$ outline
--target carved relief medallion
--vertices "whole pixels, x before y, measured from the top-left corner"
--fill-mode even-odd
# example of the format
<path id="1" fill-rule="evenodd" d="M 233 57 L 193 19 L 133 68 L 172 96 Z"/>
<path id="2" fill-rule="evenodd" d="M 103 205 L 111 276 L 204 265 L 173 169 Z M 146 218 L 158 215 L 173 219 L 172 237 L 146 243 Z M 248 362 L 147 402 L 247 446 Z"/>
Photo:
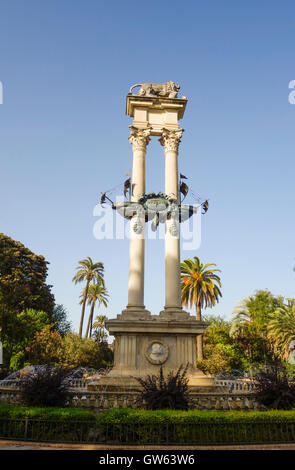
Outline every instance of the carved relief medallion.
<path id="1" fill-rule="evenodd" d="M 155 340 L 150 343 L 147 348 L 145 354 L 146 359 L 151 363 L 157 365 L 163 364 L 167 359 L 168 357 L 169 349 L 167 345 L 163 342 L 158 340 Z"/>

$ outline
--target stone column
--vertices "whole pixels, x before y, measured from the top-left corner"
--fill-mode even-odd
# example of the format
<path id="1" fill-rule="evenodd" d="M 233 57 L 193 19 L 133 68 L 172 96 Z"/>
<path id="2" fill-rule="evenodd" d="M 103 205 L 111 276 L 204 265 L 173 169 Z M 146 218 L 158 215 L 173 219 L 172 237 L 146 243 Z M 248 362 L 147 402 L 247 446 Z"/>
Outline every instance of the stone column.
<path id="1" fill-rule="evenodd" d="M 179 226 L 179 220 L 177 216 L 177 220 L 172 218 L 166 221 L 165 248 L 165 310 L 171 312 L 182 311 L 181 299 L 180 276 L 180 249 Z M 170 130 L 164 129 L 159 142 L 164 146 L 165 156 L 165 193 L 174 199 L 177 204 L 179 203 L 178 161 L 178 149 L 183 131 L 182 129 L 176 130 Z"/>
<path id="2" fill-rule="evenodd" d="M 145 229 L 145 224 L 144 219 L 134 216 L 131 221 L 130 226 L 130 243 L 129 266 L 128 300 L 127 311 L 137 311 L 144 310 L 144 285 Z M 128 139 L 132 145 L 133 155 L 132 182 L 132 193 L 131 200 L 136 202 L 145 194 L 145 184 L 146 174 L 145 165 L 146 147 L 150 140 L 150 129 L 140 129 L 130 126 L 131 130 L 131 134 Z"/>

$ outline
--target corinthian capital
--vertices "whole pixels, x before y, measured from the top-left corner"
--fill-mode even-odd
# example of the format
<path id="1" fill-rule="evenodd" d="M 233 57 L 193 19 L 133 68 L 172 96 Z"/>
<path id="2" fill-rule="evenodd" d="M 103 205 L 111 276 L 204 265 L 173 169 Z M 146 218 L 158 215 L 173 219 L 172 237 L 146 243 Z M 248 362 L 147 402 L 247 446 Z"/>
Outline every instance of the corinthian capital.
<path id="1" fill-rule="evenodd" d="M 165 147 L 165 152 L 170 151 L 174 151 L 178 152 L 179 143 L 180 143 L 183 131 L 183 129 L 173 130 L 163 129 L 162 135 L 160 139 L 159 140 L 161 144 Z"/>
<path id="2" fill-rule="evenodd" d="M 149 134 L 150 136 L 151 131 L 148 127 L 148 129 L 139 129 L 133 126 L 130 126 L 131 134 L 128 138 L 133 147 L 134 150 L 141 149 L 145 150 L 150 140 Z"/>

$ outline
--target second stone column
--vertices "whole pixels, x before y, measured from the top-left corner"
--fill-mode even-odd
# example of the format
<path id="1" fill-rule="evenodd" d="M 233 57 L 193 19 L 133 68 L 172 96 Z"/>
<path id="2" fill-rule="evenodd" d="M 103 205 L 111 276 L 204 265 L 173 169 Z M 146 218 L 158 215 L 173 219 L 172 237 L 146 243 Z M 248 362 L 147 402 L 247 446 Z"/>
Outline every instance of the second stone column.
<path id="1" fill-rule="evenodd" d="M 171 218 L 166 221 L 165 246 L 165 311 L 172 312 L 182 311 L 181 299 L 180 256 L 179 220 L 179 219 Z M 164 146 L 165 156 L 165 194 L 176 201 L 174 202 L 179 204 L 178 171 L 178 148 L 182 136 L 183 130 L 170 130 L 164 129 L 159 142 Z"/>

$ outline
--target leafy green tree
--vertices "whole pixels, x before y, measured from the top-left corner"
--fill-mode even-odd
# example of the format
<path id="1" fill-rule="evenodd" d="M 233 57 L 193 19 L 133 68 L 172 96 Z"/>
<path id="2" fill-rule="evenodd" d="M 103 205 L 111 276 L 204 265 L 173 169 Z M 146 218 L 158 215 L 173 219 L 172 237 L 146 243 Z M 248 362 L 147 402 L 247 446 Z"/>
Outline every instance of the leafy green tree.
<path id="1" fill-rule="evenodd" d="M 293 299 L 289 299 L 288 305 L 284 305 L 278 308 L 273 312 L 269 314 L 269 322 L 267 326 L 267 332 L 269 340 L 273 343 L 276 351 L 282 359 L 287 360 L 290 352 L 289 347 L 290 343 L 295 340 L 295 302 Z"/>
<path id="2" fill-rule="evenodd" d="M 268 324 L 273 313 L 276 309 L 284 305 L 283 297 L 280 296 L 276 297 L 267 290 L 259 290 L 253 295 L 243 300 L 232 312 L 234 316 L 231 323 L 231 329 L 230 334 L 241 345 L 251 364 L 258 363 L 268 363 L 273 361 L 274 349 L 268 338 L 267 333 Z"/>
<path id="3" fill-rule="evenodd" d="M 194 304 L 196 311 L 196 316 L 197 320 L 202 320 L 201 313 L 202 309 L 215 306 L 219 299 L 222 295 L 220 289 L 222 285 L 219 277 L 215 272 L 222 272 L 218 269 L 211 269 L 217 264 L 202 264 L 199 258 L 195 256 L 193 259 L 186 259 L 181 264 L 181 296 L 182 304 L 186 307 L 190 306 L 191 309 Z M 199 360 L 203 360 L 203 351 L 202 336 L 198 334 L 197 341 L 197 356 Z"/>
<path id="4" fill-rule="evenodd" d="M 46 325 L 40 332 L 36 333 L 33 340 L 25 349 L 25 354 L 26 364 L 49 364 L 54 366 L 77 367 L 86 367 L 98 369 L 107 367 L 113 364 L 113 353 L 106 342 L 97 343 L 91 339 L 81 338 L 76 333 L 67 333 L 63 338 L 58 331 L 54 329 L 54 325 Z"/>
<path id="5" fill-rule="evenodd" d="M 44 327 L 50 323 L 49 315 L 45 312 L 40 311 L 36 311 L 32 309 L 28 309 L 22 312 L 16 313 L 13 317 L 13 322 L 11 315 L 8 319 L 6 333 L 2 335 L 3 350 L 5 353 L 5 364 L 9 365 L 10 369 L 15 370 L 23 367 L 25 359 L 25 349 L 32 341 L 36 333 L 40 332 Z"/>
<path id="6" fill-rule="evenodd" d="M 57 306 L 50 316 L 47 312 L 37 311 L 33 309 L 27 309 L 21 312 L 12 312 L 8 317 L 6 321 L 6 328 L 5 332 L 1 334 L 5 361 L 5 365 L 11 369 L 16 370 L 22 367 L 26 361 L 31 361 L 33 356 L 35 364 L 45 362 L 38 362 L 35 356 L 31 354 L 30 358 L 26 357 L 29 355 L 25 352 L 36 341 L 36 337 L 42 336 L 47 329 L 54 335 L 55 333 L 59 335 L 64 336 L 69 330 L 70 324 L 66 319 L 66 312 L 62 306 Z M 50 344 L 50 337 L 48 331 L 48 337 L 44 339 L 44 345 L 48 340 Z M 35 343 L 35 350 L 37 346 Z M 44 352 L 43 357 L 46 356 Z"/>
<path id="7" fill-rule="evenodd" d="M 46 364 L 57 365 L 60 361 L 60 359 L 63 355 L 63 338 L 59 332 L 55 328 L 55 324 L 49 324 L 44 326 L 42 330 L 36 333 L 35 333 L 34 337 L 29 346 L 25 347 L 25 351 L 26 363 L 31 364 L 41 365 Z"/>
<path id="8" fill-rule="evenodd" d="M 54 329 L 58 331 L 61 336 L 65 336 L 65 334 L 71 331 L 72 326 L 71 322 L 67 319 L 68 314 L 67 311 L 63 305 L 59 304 L 54 307 L 50 317 L 53 324 L 54 322 Z"/>
<path id="9" fill-rule="evenodd" d="M 73 281 L 75 284 L 83 282 L 87 282 L 85 288 L 83 292 L 83 296 L 81 316 L 79 331 L 79 336 L 82 337 L 83 326 L 84 320 L 85 310 L 88 293 L 89 286 L 92 281 L 95 281 L 99 284 L 104 286 L 104 266 L 102 262 L 94 263 L 90 257 L 89 257 L 78 262 L 77 272 L 73 278 Z"/>
<path id="10" fill-rule="evenodd" d="M 204 341 L 208 344 L 232 344 L 232 339 L 230 335 L 230 322 L 225 319 L 219 315 L 206 315 L 202 319 L 210 324 L 206 330 L 204 336 Z"/>
<path id="11" fill-rule="evenodd" d="M 257 290 L 255 294 L 245 299 L 235 307 L 232 313 L 234 316 L 232 320 L 232 330 L 247 327 L 250 325 L 255 325 L 256 332 L 262 333 L 266 332 L 269 319 L 269 315 L 273 313 L 278 308 L 284 305 L 284 298 L 281 296 L 275 297 L 269 290 Z"/>
<path id="12" fill-rule="evenodd" d="M 16 369 L 23 361 L 24 353 L 23 349 L 27 341 L 31 340 L 34 334 L 35 328 L 41 318 L 47 315 L 47 322 L 49 322 L 49 317 L 54 307 L 54 297 L 51 291 L 51 286 L 46 284 L 46 280 L 48 268 L 48 263 L 43 256 L 37 255 L 32 252 L 21 243 L 1 233 L 0 234 L 0 340 L 3 344 L 4 363 L 6 367 L 11 366 Z M 40 325 L 36 327 L 38 329 Z"/>
<path id="13" fill-rule="evenodd" d="M 100 351 L 102 356 L 103 362 L 103 367 L 109 367 L 113 365 L 114 358 L 114 354 L 112 348 L 111 348 L 106 340 L 106 335 L 103 340 L 102 340 L 98 343 Z"/>
<path id="14" fill-rule="evenodd" d="M 86 367 L 93 368 L 97 369 L 107 367 L 108 365 L 103 354 L 102 350 L 99 346 L 99 344 L 91 339 L 86 338 L 82 338 L 78 335 L 73 333 L 67 333 L 63 340 L 63 348 L 61 352 L 61 356 L 59 360 L 59 364 L 63 366 L 70 367 Z"/>
<path id="15" fill-rule="evenodd" d="M 95 284 L 94 283 L 89 285 L 88 291 L 87 300 L 88 305 L 91 305 L 89 317 L 86 332 L 85 337 L 91 336 L 93 319 L 94 314 L 94 310 L 97 303 L 98 303 L 99 307 L 102 303 L 106 308 L 108 304 L 108 294 L 106 289 L 103 285 Z"/>
<path id="16" fill-rule="evenodd" d="M 51 286 L 46 284 L 46 280 L 48 268 L 47 267 L 48 263 L 43 256 L 37 255 L 32 252 L 22 244 L 1 233 L 0 234 L 0 304 L 1 312 L 23 311 L 27 309 L 32 309 L 46 312 L 50 315 L 54 306 L 54 297 L 51 291 Z M 6 326 L 1 324 L 2 330 Z"/>
<path id="17" fill-rule="evenodd" d="M 209 326 L 206 330 L 203 338 L 204 342 L 204 358 L 197 363 L 199 368 L 206 373 L 214 374 L 222 372 L 228 372 L 234 369 L 242 369 L 246 366 L 247 361 L 239 344 L 230 335 L 230 322 L 225 320 L 221 316 L 207 315 L 203 319 L 211 324 Z"/>
<path id="18" fill-rule="evenodd" d="M 197 361 L 197 367 L 206 374 L 217 374 L 223 372 L 228 372 L 232 369 L 230 357 L 226 353 L 219 345 L 207 344 L 204 347 L 204 358 Z"/>

